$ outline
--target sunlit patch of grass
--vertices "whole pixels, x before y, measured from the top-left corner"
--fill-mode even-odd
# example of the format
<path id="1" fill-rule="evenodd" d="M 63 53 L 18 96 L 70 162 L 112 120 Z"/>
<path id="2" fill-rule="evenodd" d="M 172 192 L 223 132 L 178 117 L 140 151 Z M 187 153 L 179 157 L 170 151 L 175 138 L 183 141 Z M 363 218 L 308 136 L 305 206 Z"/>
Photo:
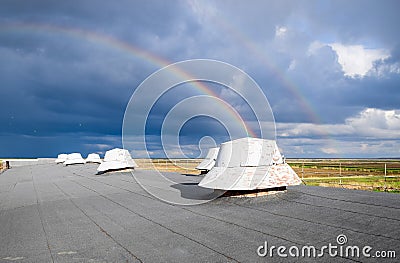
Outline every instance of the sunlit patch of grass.
<path id="1" fill-rule="evenodd" d="M 184 174 L 200 175 L 200 171 L 194 168 L 203 160 L 199 159 L 170 159 L 172 160 L 164 159 L 135 159 L 135 162 L 140 166 L 136 169 L 151 170 L 156 170 L 160 172 L 174 172 Z"/>
<path id="2" fill-rule="evenodd" d="M 339 178 L 341 177 L 315 178 L 305 178 L 304 181 L 307 185 L 319 186 L 338 187 L 363 190 L 383 191 L 387 192 L 398 193 L 400 192 L 400 176 L 392 176 L 388 177 L 380 176 L 364 176 L 362 177 L 347 177 Z"/>

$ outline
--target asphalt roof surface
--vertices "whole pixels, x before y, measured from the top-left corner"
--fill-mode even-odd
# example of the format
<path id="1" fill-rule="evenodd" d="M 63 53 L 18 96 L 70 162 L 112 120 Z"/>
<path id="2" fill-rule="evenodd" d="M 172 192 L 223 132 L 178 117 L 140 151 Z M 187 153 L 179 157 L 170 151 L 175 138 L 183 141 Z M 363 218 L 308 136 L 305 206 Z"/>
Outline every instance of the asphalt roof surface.
<path id="1" fill-rule="evenodd" d="M 205 204 L 190 206 L 173 205 L 159 200 L 142 189 L 135 180 L 134 176 L 147 176 L 153 171 L 136 170 L 133 177 L 131 173 L 116 173 L 96 175 L 97 164 L 66 166 L 51 164 L 38 164 L 27 166 L 15 167 L 0 174 L 0 262 L 317 262 L 399 262 L 400 254 L 400 194 L 394 194 L 305 186 L 288 187 L 288 192 L 253 198 L 221 197 Z M 395 251 L 397 258 L 383 259 L 348 256 L 332 257 L 321 248 L 330 244 L 340 247 L 336 238 L 343 233 L 348 239 L 342 246 L 372 247 L 370 255 L 377 251 Z M 257 249 L 266 243 L 271 246 L 285 246 L 287 255 L 290 247 L 314 246 L 324 257 L 280 257 L 275 249 L 272 256 L 259 257 Z M 184 187 L 171 187 L 171 191 L 181 191 L 183 198 L 192 198 L 187 192 L 200 190 L 196 184 L 203 177 L 182 175 L 170 173 L 172 177 L 181 178 L 189 189 Z"/>

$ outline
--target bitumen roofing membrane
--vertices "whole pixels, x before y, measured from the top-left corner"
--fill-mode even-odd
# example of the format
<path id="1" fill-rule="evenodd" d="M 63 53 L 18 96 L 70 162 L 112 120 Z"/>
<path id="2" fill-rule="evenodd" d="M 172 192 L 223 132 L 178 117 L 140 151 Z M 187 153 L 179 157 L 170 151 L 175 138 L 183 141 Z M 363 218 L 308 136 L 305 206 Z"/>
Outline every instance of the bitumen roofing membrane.
<path id="1" fill-rule="evenodd" d="M 153 171 L 136 169 L 133 176 L 130 172 L 116 172 L 100 175 L 96 174 L 96 164 L 66 166 L 53 164 L 38 164 L 11 168 L 0 174 L 0 262 L 400 262 L 400 194 L 395 194 L 299 185 L 287 188 L 286 192 L 258 197 L 220 197 L 204 204 L 189 206 L 171 204 L 158 199 L 148 193 L 136 182 L 135 177 L 150 178 Z M 202 191 L 197 185 L 203 176 L 190 176 L 171 173 L 166 175 L 181 181 L 163 190 L 181 194 L 181 198 L 200 198 Z M 349 246 L 359 248 L 359 256 L 350 252 Z M 392 258 L 380 258 L 376 257 L 389 254 Z"/>

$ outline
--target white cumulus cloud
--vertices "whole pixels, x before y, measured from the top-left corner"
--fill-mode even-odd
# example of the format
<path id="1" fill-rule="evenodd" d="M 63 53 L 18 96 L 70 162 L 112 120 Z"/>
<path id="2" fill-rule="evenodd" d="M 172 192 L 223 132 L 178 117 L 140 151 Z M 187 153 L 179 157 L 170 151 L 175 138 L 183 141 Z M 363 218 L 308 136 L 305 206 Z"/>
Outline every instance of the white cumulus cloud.
<path id="1" fill-rule="evenodd" d="M 377 139 L 400 139 L 400 110 L 385 110 L 373 108 L 366 108 L 356 115 L 347 118 L 344 123 L 336 124 L 324 124 L 302 123 L 278 123 L 277 128 L 278 136 L 283 138 L 288 137 L 311 137 L 315 136 L 322 137 L 347 137 Z"/>
<path id="2" fill-rule="evenodd" d="M 373 67 L 373 62 L 385 59 L 389 57 L 389 52 L 384 49 L 368 49 L 361 45 L 345 45 L 338 43 L 333 43 L 328 45 L 338 54 L 338 61 L 340 65 L 341 65 L 345 75 L 351 77 L 362 77 L 366 75 Z"/>
<path id="3" fill-rule="evenodd" d="M 360 112 L 358 116 L 353 117 L 346 119 L 346 124 L 352 127 L 356 133 L 367 136 L 387 138 L 388 137 L 396 138 L 400 138 L 400 110 L 385 110 L 372 108 L 368 108 Z"/>

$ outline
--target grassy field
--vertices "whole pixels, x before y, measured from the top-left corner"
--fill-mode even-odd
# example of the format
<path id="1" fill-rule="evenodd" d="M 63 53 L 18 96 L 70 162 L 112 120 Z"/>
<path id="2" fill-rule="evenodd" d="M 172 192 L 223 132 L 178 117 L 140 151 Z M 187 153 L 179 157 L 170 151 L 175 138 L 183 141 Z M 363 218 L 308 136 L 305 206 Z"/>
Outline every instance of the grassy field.
<path id="1" fill-rule="evenodd" d="M 358 176 L 354 177 L 318 178 L 306 178 L 303 180 L 306 185 L 311 185 L 329 187 L 341 187 L 345 188 L 363 190 L 384 191 L 396 193 L 400 193 L 400 176 L 392 176 L 388 177 L 380 176 Z"/>
<path id="2" fill-rule="evenodd" d="M 351 160 L 347 159 L 288 159 L 287 162 L 295 171 L 305 184 L 310 185 L 314 185 L 328 187 L 339 187 L 353 189 L 380 191 L 386 191 L 396 193 L 400 193 L 400 160 L 387 160 L 373 159 L 369 160 L 361 159 L 355 159 Z M 195 168 L 203 159 L 173 159 L 169 160 L 165 159 L 135 159 L 140 169 L 165 171 L 170 172 L 176 172 L 184 174 L 192 174 L 197 175 L 201 173 Z"/>
<path id="3" fill-rule="evenodd" d="M 379 160 L 375 159 L 369 160 L 340 160 L 336 159 L 330 160 L 304 160 L 294 159 L 287 161 L 298 174 L 300 176 L 304 178 L 313 177 L 347 176 L 362 176 L 379 175 L 383 176 L 386 174 L 387 176 L 392 175 L 400 175 L 400 160 Z"/>
<path id="4" fill-rule="evenodd" d="M 169 159 L 171 160 L 165 159 L 135 159 L 135 162 L 139 165 L 138 169 L 151 170 L 156 170 L 164 172 L 177 172 L 183 174 L 191 174 L 196 175 L 200 174 L 199 170 L 194 169 L 203 159 Z"/>
<path id="5" fill-rule="evenodd" d="M 354 189 L 392 192 L 396 193 L 400 193 L 400 160 L 381 160 L 377 159 L 367 160 L 362 159 L 350 160 L 341 160 L 337 159 L 331 160 L 288 160 L 288 162 L 291 166 L 307 185 L 314 185 L 330 187 L 340 187 Z"/>

